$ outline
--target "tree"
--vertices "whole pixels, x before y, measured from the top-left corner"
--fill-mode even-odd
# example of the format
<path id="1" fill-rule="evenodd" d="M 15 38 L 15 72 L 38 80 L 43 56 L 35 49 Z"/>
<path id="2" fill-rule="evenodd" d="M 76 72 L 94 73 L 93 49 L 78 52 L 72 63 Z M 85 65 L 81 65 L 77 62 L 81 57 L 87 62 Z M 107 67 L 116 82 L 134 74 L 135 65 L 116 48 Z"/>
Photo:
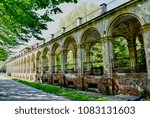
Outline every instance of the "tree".
<path id="1" fill-rule="evenodd" d="M 8 55 L 8 54 L 1 46 L 0 49 L 0 61 L 5 61 L 7 59 Z"/>
<path id="2" fill-rule="evenodd" d="M 67 2 L 67 3 L 72 2 L 76 3 L 78 1 L 76 0 L 31 0 L 1 0 L 0 3 L 0 45 L 2 49 L 3 47 L 6 54 L 7 52 L 6 47 L 12 48 L 13 47 L 17 45 L 21 44 L 25 41 L 26 42 L 32 39 L 45 40 L 42 36 L 42 30 L 47 30 L 47 24 L 45 23 L 53 21 L 51 18 L 52 13 L 53 14 L 62 13 L 61 9 L 57 6 L 62 3 Z M 40 10 L 42 13 L 37 12 Z"/>

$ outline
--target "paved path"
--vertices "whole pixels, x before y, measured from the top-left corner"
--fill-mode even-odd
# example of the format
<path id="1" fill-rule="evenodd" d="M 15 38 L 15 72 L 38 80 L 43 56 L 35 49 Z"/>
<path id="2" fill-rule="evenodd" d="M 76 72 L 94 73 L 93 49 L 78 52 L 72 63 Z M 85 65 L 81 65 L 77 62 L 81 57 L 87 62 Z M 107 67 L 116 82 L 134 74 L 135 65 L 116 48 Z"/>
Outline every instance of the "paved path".
<path id="1" fill-rule="evenodd" d="M 0 75 L 0 101 L 70 101 L 70 99 L 65 98 L 65 97 L 53 95 L 54 94 L 48 94 L 40 90 L 38 90 L 36 89 L 25 85 L 14 81 Z"/>

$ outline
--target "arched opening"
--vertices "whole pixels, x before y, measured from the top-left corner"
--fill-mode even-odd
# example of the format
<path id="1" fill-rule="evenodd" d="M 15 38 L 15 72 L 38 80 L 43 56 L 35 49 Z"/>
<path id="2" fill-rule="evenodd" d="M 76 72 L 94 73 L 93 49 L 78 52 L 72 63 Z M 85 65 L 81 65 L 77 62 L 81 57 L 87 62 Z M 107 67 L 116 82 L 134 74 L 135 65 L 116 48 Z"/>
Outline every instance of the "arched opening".
<path id="1" fill-rule="evenodd" d="M 103 69 L 102 52 L 102 45 L 100 40 L 101 38 L 100 34 L 97 29 L 92 27 L 85 31 L 82 37 L 81 41 L 83 49 L 82 51 L 83 59 L 83 74 L 86 75 L 103 75 Z"/>
<path id="2" fill-rule="evenodd" d="M 65 61 L 64 59 L 65 63 L 65 73 L 76 73 L 77 71 L 76 67 L 77 69 L 76 57 L 76 42 L 74 38 L 72 37 L 68 37 L 70 38 L 67 38 L 64 45 L 65 55 L 64 54 L 65 58 Z"/>
<path id="3" fill-rule="evenodd" d="M 23 64 L 24 66 L 23 60 L 22 58 L 21 61 L 21 73 L 23 73 L 23 66 L 24 68 Z"/>
<path id="4" fill-rule="evenodd" d="M 129 72 L 130 70 L 130 62 L 131 64 L 130 59 L 128 48 L 128 44 L 127 40 L 123 37 L 116 37 L 118 38 L 114 38 L 113 43 L 113 48 L 114 62 L 113 71 L 120 72 Z"/>
<path id="5" fill-rule="evenodd" d="M 114 71 L 117 72 L 125 73 L 128 72 L 141 72 L 146 71 L 146 63 L 144 47 L 144 43 L 142 35 L 141 24 L 137 18 L 133 15 L 129 14 L 125 14 L 116 18 L 111 25 L 110 32 L 109 30 L 110 35 L 113 39 L 113 44 L 114 50 L 113 48 L 114 54 Z"/>
<path id="6" fill-rule="evenodd" d="M 36 67 L 37 67 L 36 71 L 37 69 L 37 74 L 41 74 L 42 61 L 41 53 L 42 52 L 38 51 L 36 57 L 37 63 Z"/>
<path id="7" fill-rule="evenodd" d="M 24 59 L 24 73 L 26 73 L 26 56 Z"/>
<path id="8" fill-rule="evenodd" d="M 62 62 L 61 55 L 61 50 L 62 50 L 59 44 L 57 43 L 55 43 L 52 49 L 53 55 L 52 54 L 53 58 L 52 58 L 54 63 L 53 64 L 52 69 L 53 67 L 52 72 L 55 73 L 60 73 L 61 71 L 61 66 Z"/>
<path id="9" fill-rule="evenodd" d="M 91 68 L 92 71 L 91 74 L 94 75 L 103 75 L 103 59 L 102 48 L 102 44 L 99 42 L 97 43 L 90 47 L 92 48 L 90 49 L 91 55 L 91 60 L 92 64 L 91 66 L 92 70 Z"/>
<path id="10" fill-rule="evenodd" d="M 33 52 L 31 59 L 31 73 L 35 73 L 35 54 Z"/>
<path id="11" fill-rule="evenodd" d="M 143 38 L 141 36 L 137 36 L 136 39 L 136 46 L 137 60 L 137 68 L 136 68 L 138 72 L 147 72 L 146 59 L 145 50 L 144 49 L 144 45 Z"/>
<path id="12" fill-rule="evenodd" d="M 20 73 L 20 60 L 18 60 L 18 72 L 17 73 L 19 74 Z M 20 76 L 18 75 L 18 76 Z"/>
<path id="13" fill-rule="evenodd" d="M 43 71 L 44 73 L 48 73 L 49 72 L 50 58 L 49 54 L 50 55 L 49 49 L 46 47 L 43 51 L 44 65 L 44 69 L 43 67 L 44 70 Z"/>
<path id="14" fill-rule="evenodd" d="M 27 73 L 30 73 L 30 56 L 28 56 L 27 61 Z"/>

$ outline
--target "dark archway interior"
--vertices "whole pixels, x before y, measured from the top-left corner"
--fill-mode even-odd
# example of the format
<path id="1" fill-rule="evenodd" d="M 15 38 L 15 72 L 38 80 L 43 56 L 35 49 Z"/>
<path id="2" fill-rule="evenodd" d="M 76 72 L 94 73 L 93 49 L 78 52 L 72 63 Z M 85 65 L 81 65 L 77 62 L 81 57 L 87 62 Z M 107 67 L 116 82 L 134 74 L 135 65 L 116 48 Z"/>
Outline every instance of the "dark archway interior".
<path id="1" fill-rule="evenodd" d="M 141 29 L 141 25 L 139 21 L 136 17 L 129 15 L 125 15 L 118 17 L 113 23 L 111 29 L 111 35 L 113 38 L 113 43 L 114 47 L 113 51 L 114 55 L 114 68 L 116 71 L 121 70 L 125 72 L 131 72 L 129 71 L 140 72 L 145 72 L 146 70 L 146 63 L 144 47 L 144 43 L 142 34 Z M 125 54 L 125 50 L 129 52 Z M 118 51 L 116 51 L 117 49 L 118 47 Z M 119 69 L 116 69 L 117 67 Z M 118 62 L 119 61 L 121 62 Z"/>
<path id="2" fill-rule="evenodd" d="M 103 64 L 102 49 L 101 38 L 100 34 L 96 28 L 89 28 L 89 29 L 85 31 L 82 37 L 81 43 L 82 43 L 84 51 L 84 61 L 83 66 L 84 74 L 97 75 L 103 75 Z"/>

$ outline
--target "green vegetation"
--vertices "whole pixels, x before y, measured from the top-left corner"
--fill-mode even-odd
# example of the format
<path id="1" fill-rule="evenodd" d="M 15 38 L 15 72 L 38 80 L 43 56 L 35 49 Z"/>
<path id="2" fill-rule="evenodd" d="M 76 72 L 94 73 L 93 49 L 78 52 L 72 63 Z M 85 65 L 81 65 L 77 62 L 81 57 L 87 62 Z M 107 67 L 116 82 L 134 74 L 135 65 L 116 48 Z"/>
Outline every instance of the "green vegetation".
<path id="1" fill-rule="evenodd" d="M 102 67 L 103 65 L 103 61 L 102 48 L 102 44 L 100 43 L 96 43 L 91 49 L 92 56 L 92 60 L 93 62 L 97 62 L 98 63 L 93 63 L 93 66 L 96 67 Z"/>
<path id="2" fill-rule="evenodd" d="M 5 61 L 7 59 L 8 55 L 8 54 L 1 46 L 0 49 L 0 61 Z"/>
<path id="3" fill-rule="evenodd" d="M 42 30 L 47 30 L 47 23 L 53 21 L 52 16 L 54 14 L 62 13 L 61 9 L 57 6 L 59 5 L 66 2 L 67 3 L 75 3 L 78 1 L 76 0 L 1 0 L 0 3 L 0 48 L 2 48 L 5 50 L 0 50 L 4 53 L 8 54 L 9 50 L 9 48 L 12 48 L 25 42 L 27 42 L 32 39 L 43 40 L 45 40 L 42 35 Z M 0 59 L 1 60 L 3 60 L 4 59 Z"/>
<path id="4" fill-rule="evenodd" d="M 61 95 L 59 96 L 64 96 L 73 100 L 86 101 L 108 101 L 109 99 L 103 96 L 93 96 L 87 95 L 83 93 L 77 93 L 77 92 L 72 90 L 68 90 L 64 88 L 57 86 L 50 85 L 38 83 L 25 81 L 24 80 L 20 80 L 15 78 L 11 78 L 16 81 L 24 84 L 35 88 L 38 89 L 39 89 L 45 92 L 52 94 Z"/>
<path id="5" fill-rule="evenodd" d="M 115 65 L 122 67 L 128 67 L 130 65 L 130 61 L 128 47 L 128 43 L 126 39 L 122 37 L 118 37 L 114 39 L 113 44 L 113 50 L 115 61 Z"/>

